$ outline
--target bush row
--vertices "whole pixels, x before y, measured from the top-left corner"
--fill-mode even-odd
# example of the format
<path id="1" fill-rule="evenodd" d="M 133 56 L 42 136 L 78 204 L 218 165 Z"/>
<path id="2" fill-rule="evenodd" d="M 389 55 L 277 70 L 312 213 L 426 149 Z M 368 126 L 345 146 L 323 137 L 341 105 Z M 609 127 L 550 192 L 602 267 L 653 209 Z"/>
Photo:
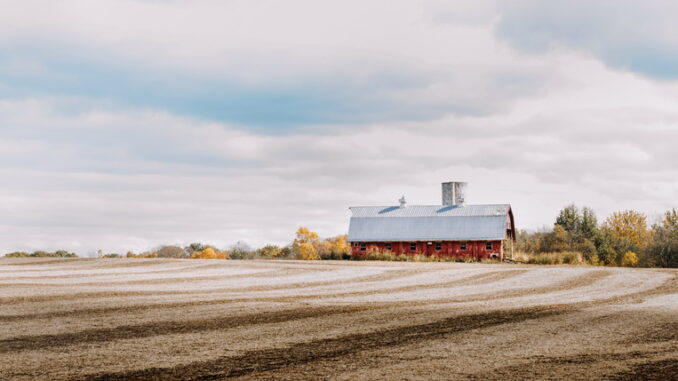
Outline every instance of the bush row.
<path id="1" fill-rule="evenodd" d="M 14 252 L 5 254 L 5 257 L 13 258 L 34 257 L 51 257 L 66 258 L 70 258 L 79 257 L 75 253 L 71 253 L 64 250 L 60 250 L 53 252 L 39 251 L 35 251 L 31 253 L 23 252 Z"/>

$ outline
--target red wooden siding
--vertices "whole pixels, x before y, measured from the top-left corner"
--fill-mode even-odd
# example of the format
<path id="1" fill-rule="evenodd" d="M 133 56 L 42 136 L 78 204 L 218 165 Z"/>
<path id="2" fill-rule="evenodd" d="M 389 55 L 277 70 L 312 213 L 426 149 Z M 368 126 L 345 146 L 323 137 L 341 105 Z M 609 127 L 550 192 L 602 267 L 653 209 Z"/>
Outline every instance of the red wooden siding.
<path id="1" fill-rule="evenodd" d="M 436 250 L 436 241 L 424 242 L 420 241 L 414 242 L 351 242 L 352 255 L 357 256 L 365 256 L 374 251 L 383 252 L 389 251 L 385 247 L 390 244 L 392 253 L 398 255 L 412 255 L 416 254 L 444 256 L 457 257 L 461 258 L 466 257 L 471 257 L 478 260 L 490 258 L 492 254 L 498 255 L 498 259 L 503 260 L 503 247 L 501 239 L 492 241 L 466 241 L 466 250 L 461 250 L 463 241 L 437 241 L 440 245 L 440 250 Z M 416 250 L 412 251 L 410 245 L 414 243 Z M 492 249 L 488 250 L 486 245 L 490 242 Z"/>

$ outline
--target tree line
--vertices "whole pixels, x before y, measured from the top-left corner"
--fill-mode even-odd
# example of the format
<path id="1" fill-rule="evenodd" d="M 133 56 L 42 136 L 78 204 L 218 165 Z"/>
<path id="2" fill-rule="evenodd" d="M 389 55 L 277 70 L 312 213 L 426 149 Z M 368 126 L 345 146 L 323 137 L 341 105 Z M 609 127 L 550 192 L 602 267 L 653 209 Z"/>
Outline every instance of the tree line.
<path id="1" fill-rule="evenodd" d="M 637 211 L 629 210 L 614 212 L 600 224 L 593 210 L 587 207 L 580 208 L 572 204 L 560 210 L 551 231 L 535 232 L 520 231 L 517 237 L 516 250 L 529 254 L 573 252 L 580 253 L 587 263 L 597 265 L 637 266 L 650 267 L 678 267 L 678 213 L 674 208 L 665 212 L 661 221 L 650 226 L 645 215 Z"/>
<path id="2" fill-rule="evenodd" d="M 173 245 L 164 245 L 154 250 L 139 253 L 129 252 L 124 255 L 113 253 L 104 254 L 100 252 L 99 257 L 106 258 L 181 258 L 204 259 L 290 259 L 313 260 L 349 259 L 350 248 L 346 240 L 348 236 L 344 235 L 321 239 L 318 234 L 305 227 L 299 227 L 296 232 L 295 238 L 289 245 L 281 246 L 271 244 L 255 249 L 244 243 L 239 242 L 227 249 L 220 249 L 213 245 L 198 243 L 193 243 L 184 247 Z"/>
<path id="3" fill-rule="evenodd" d="M 5 257 L 14 258 L 37 257 L 44 257 L 67 258 L 73 258 L 78 257 L 77 254 L 73 253 L 63 250 L 59 250 L 54 252 L 40 251 L 35 251 L 30 253 L 26 252 L 18 251 L 5 254 Z"/>
<path id="4" fill-rule="evenodd" d="M 587 207 L 580 208 L 573 204 L 561 209 L 549 231 L 529 232 L 522 229 L 517 235 L 516 251 L 518 257 L 524 256 L 526 262 L 543 264 L 564 263 L 585 263 L 595 265 L 639 266 L 648 267 L 678 267 L 678 213 L 674 208 L 665 212 L 661 221 L 650 226 L 645 215 L 636 211 L 628 210 L 613 213 L 600 223 L 592 209 Z M 198 243 L 193 243 L 184 247 L 175 245 L 163 245 L 154 250 L 139 253 L 129 252 L 124 254 L 98 252 L 100 258 L 181 258 L 204 259 L 285 259 L 320 260 L 365 259 L 352 257 L 346 234 L 322 239 L 318 234 L 305 227 L 299 227 L 291 243 L 284 246 L 268 245 L 255 249 L 244 243 L 240 242 L 226 249 L 220 249 L 213 245 Z M 40 251 L 7 253 L 4 257 L 77 257 L 76 253 L 61 250 L 53 252 Z M 367 259 L 404 260 L 395 256 L 376 255 Z"/>

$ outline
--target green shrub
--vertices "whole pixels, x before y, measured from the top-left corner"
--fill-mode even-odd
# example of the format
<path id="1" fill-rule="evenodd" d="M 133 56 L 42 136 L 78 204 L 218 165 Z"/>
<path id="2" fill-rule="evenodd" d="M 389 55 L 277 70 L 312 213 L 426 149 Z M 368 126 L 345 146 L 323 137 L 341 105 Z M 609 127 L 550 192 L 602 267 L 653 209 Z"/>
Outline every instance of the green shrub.
<path id="1" fill-rule="evenodd" d="M 5 254 L 5 257 L 47 257 L 70 258 L 78 257 L 75 253 L 71 253 L 64 250 L 59 250 L 55 252 L 37 251 L 32 253 L 20 252 L 16 252 Z"/>
<path id="2" fill-rule="evenodd" d="M 282 253 L 282 249 L 278 246 L 274 245 L 266 245 L 256 251 L 258 257 L 265 258 L 275 258 L 280 257 Z"/>
<path id="3" fill-rule="evenodd" d="M 11 252 L 13 253 L 8 253 L 4 255 L 5 257 L 12 258 L 12 257 L 14 258 L 29 257 L 30 255 L 29 253 L 25 252 Z"/>

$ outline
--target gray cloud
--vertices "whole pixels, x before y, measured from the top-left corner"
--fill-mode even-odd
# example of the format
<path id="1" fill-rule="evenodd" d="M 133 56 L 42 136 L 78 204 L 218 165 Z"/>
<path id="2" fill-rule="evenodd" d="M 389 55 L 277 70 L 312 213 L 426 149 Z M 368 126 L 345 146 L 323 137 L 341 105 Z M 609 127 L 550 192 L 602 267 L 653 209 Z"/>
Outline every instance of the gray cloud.
<path id="1" fill-rule="evenodd" d="M 58 4 L 43 3 L 39 15 L 30 6 L 14 5 L 0 16 L 0 95 L 9 98 L 64 96 L 97 100 L 125 108 L 156 109 L 253 128 L 276 134 L 310 124 L 345 124 L 432 120 L 448 114 L 475 115 L 506 112 L 515 101 L 544 92 L 549 85 L 548 64 L 518 58 L 492 40 L 493 10 L 486 5 L 451 6 L 435 1 L 421 3 L 377 1 L 370 7 L 332 4 L 321 7 L 311 1 L 298 0 L 285 4 L 269 3 L 271 15 L 260 13 L 257 8 L 221 2 L 176 3 L 102 2 L 97 8 L 84 1 L 69 1 Z M 373 12 L 388 8 L 388 16 L 375 19 Z M 88 9 L 87 18 L 82 18 L 82 8 Z M 455 22 L 459 20 L 475 20 L 469 23 Z"/>
<path id="2" fill-rule="evenodd" d="M 151 77 L 161 89 L 142 81 L 125 88 L 117 98 L 90 91 L 96 80 L 71 92 L 58 86 L 47 93 L 39 86 L 15 90 L 24 83 L 0 78 L 0 220 L 0 251 L 66 248 L 77 252 L 145 250 L 162 243 L 208 242 L 225 247 L 241 239 L 253 245 L 289 242 L 297 226 L 306 225 L 327 236 L 346 232 L 350 205 L 394 204 L 403 193 L 414 204 L 439 204 L 440 181 L 463 180 L 470 182 L 469 203 L 513 203 L 519 227 L 536 228 L 550 224 L 559 208 L 571 202 L 594 207 L 601 217 L 614 210 L 632 208 L 652 215 L 677 204 L 677 183 L 678 85 L 608 68 L 593 56 L 564 48 L 554 34 L 535 42 L 510 34 L 511 18 L 535 22 L 540 7 L 526 3 L 504 13 L 497 30 L 492 28 L 501 11 L 489 5 L 456 7 L 443 2 L 427 2 L 423 8 L 410 2 L 385 2 L 390 14 L 353 13 L 352 7 L 334 5 L 331 13 L 316 8 L 318 20 L 298 20 L 298 6 L 318 7 L 311 2 L 285 3 L 279 20 L 257 20 L 258 29 L 211 17 L 223 13 L 222 2 L 174 3 L 155 2 L 136 10 L 137 2 L 129 2 L 110 15 L 93 8 L 90 21 L 60 12 L 68 24 L 46 17 L 42 26 L 14 18 L 0 25 L 4 39 L 42 41 L 47 31 L 54 40 L 120 60 L 111 67 L 135 71 L 135 78 Z M 206 83 L 219 87 L 226 78 L 246 88 L 295 90 L 310 99 L 317 95 L 324 99 L 302 105 L 318 119 L 293 114 L 282 129 L 264 129 L 234 120 L 215 120 L 185 107 L 139 101 L 146 94 L 198 91 Z M 31 66 L 14 59 L 13 72 L 48 80 L 56 67 Z M 173 21 L 187 12 L 205 22 L 175 31 Z M 225 23 L 248 36 L 237 38 L 216 27 Z M 93 69 L 89 78 L 112 81 L 123 80 Z M 141 34 L 142 16 L 150 12 L 158 15 Z M 218 93 L 208 91 L 192 99 L 196 105 Z M 252 103 L 253 111 L 267 111 L 267 102 Z M 59 12 L 88 3 L 68 2 Z M 109 22 L 123 23 L 126 28 L 106 29 Z M 173 75 L 186 76 L 182 83 L 165 80 Z M 77 56 L 72 62 L 97 69 Z M 195 77 L 203 79 L 193 87 L 183 87 Z M 345 20 L 355 20 L 355 29 L 346 30 Z M 513 43 L 496 38 L 496 30 Z"/>
<path id="3" fill-rule="evenodd" d="M 225 247 L 241 239 L 256 245 L 271 242 L 286 244 L 297 226 L 308 225 L 327 235 L 345 232 L 350 204 L 392 204 L 403 193 L 413 203 L 430 204 L 439 203 L 439 182 L 456 178 L 472 183 L 469 203 L 512 202 L 522 227 L 536 228 L 550 222 L 559 207 L 572 201 L 595 207 L 602 215 L 623 205 L 653 213 L 674 205 L 676 170 L 666 158 L 676 158 L 671 142 L 678 140 L 674 110 L 644 106 L 632 115 L 600 118 L 606 107 L 589 103 L 586 98 L 574 97 L 597 112 L 570 113 L 569 98 L 551 100 L 548 107 L 536 110 L 529 101 L 505 116 L 449 117 L 427 123 L 403 122 L 399 124 L 353 126 L 348 132 L 300 133 L 275 136 L 244 132 L 239 128 L 155 112 L 88 112 L 65 116 L 49 106 L 53 101 L 5 102 L 0 125 L 9 126 L 22 120 L 22 129 L 2 130 L 0 145 L 21 148 L 3 151 L 0 179 L 3 183 L 1 212 L 6 218 L 1 237 L 7 249 L 66 248 L 88 253 L 100 248 L 112 251 L 148 249 L 160 243 L 212 242 Z M 122 138 L 107 139 L 117 134 Z"/>

